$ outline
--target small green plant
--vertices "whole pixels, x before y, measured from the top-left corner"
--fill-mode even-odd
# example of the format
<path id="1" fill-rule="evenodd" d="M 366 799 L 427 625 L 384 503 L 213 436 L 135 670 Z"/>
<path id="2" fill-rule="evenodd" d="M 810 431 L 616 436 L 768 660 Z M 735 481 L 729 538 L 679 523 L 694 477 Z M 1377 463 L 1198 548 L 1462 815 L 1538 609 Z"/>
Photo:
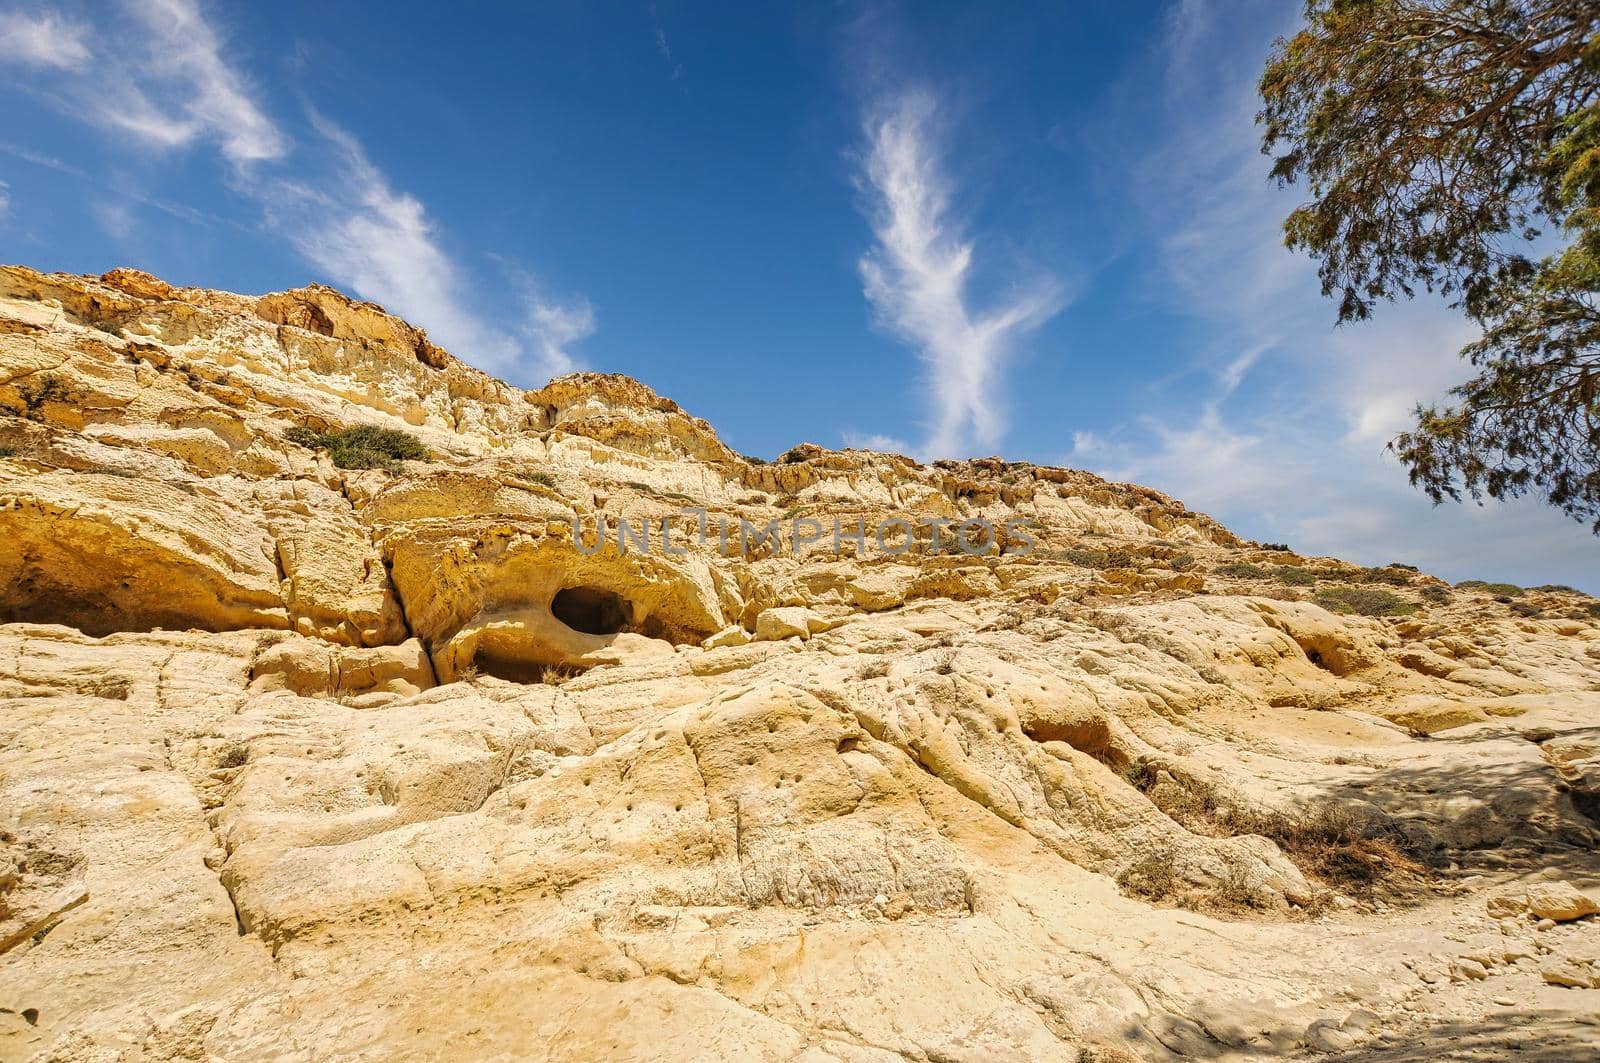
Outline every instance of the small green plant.
<path id="1" fill-rule="evenodd" d="M 1292 552 L 1290 545 L 1279 543 L 1262 543 L 1260 547 L 1263 550 L 1277 552 Z"/>
<path id="2" fill-rule="evenodd" d="M 1253 579 L 1266 578 L 1269 574 L 1269 569 L 1253 564 L 1237 562 L 1229 562 L 1216 567 L 1213 571 L 1215 574 L 1237 578 L 1249 578 Z"/>
<path id="3" fill-rule="evenodd" d="M 308 448 L 328 451 L 336 467 L 346 469 L 384 469 L 391 472 L 397 471 L 400 460 L 422 460 L 428 456 L 426 448 L 418 439 L 400 430 L 365 425 L 353 428 L 322 433 L 300 426 L 291 427 L 284 435 L 289 441 Z"/>
<path id="4" fill-rule="evenodd" d="M 1080 567 L 1098 569 L 1127 568 L 1138 567 L 1138 557 L 1129 551 L 1121 549 L 1097 550 L 1078 548 L 1067 548 L 1044 555 L 1054 559 L 1063 560 Z"/>
<path id="5" fill-rule="evenodd" d="M 557 481 L 551 474 L 541 471 L 529 474 L 527 478 L 533 482 L 553 490 L 557 488 Z"/>
<path id="6" fill-rule="evenodd" d="M 1590 616 L 1595 618 L 1600 619 L 1600 602 L 1590 605 L 1587 611 Z"/>
<path id="7" fill-rule="evenodd" d="M 240 767 L 247 763 L 249 755 L 248 747 L 241 743 L 235 743 L 227 748 L 220 756 L 217 763 L 220 769 L 232 769 Z"/>
<path id="8" fill-rule="evenodd" d="M 1294 586 L 1310 586 L 1316 584 L 1318 577 L 1314 572 L 1294 566 L 1282 565 L 1275 567 L 1272 571 L 1274 577 L 1278 582 Z"/>
<path id="9" fill-rule="evenodd" d="M 15 456 L 17 452 L 15 447 L 5 444 L 0 444 L 0 459 L 9 458 Z"/>
<path id="10" fill-rule="evenodd" d="M 1419 608 L 1412 602 L 1381 588 L 1340 586 L 1318 591 L 1315 597 L 1316 603 L 1332 612 L 1370 616 L 1401 616 L 1413 614 Z"/>
<path id="11" fill-rule="evenodd" d="M 23 417 L 34 420 L 39 420 L 45 406 L 50 403 L 67 403 L 75 401 L 78 397 L 76 391 L 65 381 L 55 374 L 45 373 L 22 387 L 18 392 L 23 404 Z"/>
<path id="12" fill-rule="evenodd" d="M 1174 555 L 1168 561 L 1169 566 L 1175 571 L 1186 571 L 1192 568 L 1195 563 L 1195 559 L 1191 553 L 1183 552 Z"/>
<path id="13" fill-rule="evenodd" d="M 1155 785 L 1158 769 L 1150 762 L 1142 758 L 1129 761 L 1120 769 L 1119 774 L 1130 785 L 1143 792 L 1147 791 Z"/>
<path id="14" fill-rule="evenodd" d="M 1438 605 L 1449 604 L 1453 599 L 1446 588 L 1437 584 L 1430 584 L 1422 589 L 1420 594 L 1425 602 Z"/>
<path id="15" fill-rule="evenodd" d="M 1523 588 L 1517 585 L 1508 583 L 1492 583 L 1480 580 L 1467 580 L 1456 584 L 1457 589 L 1470 590 L 1476 590 L 1497 597 L 1517 597 L 1525 593 Z"/>
<path id="16" fill-rule="evenodd" d="M 1364 568 L 1350 577 L 1362 583 L 1380 583 L 1395 586 L 1405 586 L 1411 583 L 1413 570 L 1409 571 L 1402 567 L 1393 565 L 1381 568 Z"/>
<path id="17" fill-rule="evenodd" d="M 1583 592 L 1572 586 L 1559 584 L 1547 584 L 1529 588 L 1535 592 L 1550 593 L 1559 593 L 1585 596 Z"/>
<path id="18" fill-rule="evenodd" d="M 137 479 L 139 474 L 129 469 L 96 462 L 92 462 L 85 465 L 82 471 L 99 475 L 130 479 Z"/>
<path id="19" fill-rule="evenodd" d="M 629 481 L 623 485 L 639 493 L 662 499 L 680 501 L 695 507 L 702 506 L 701 502 L 691 496 L 681 492 L 671 491 L 662 491 L 645 483 Z"/>
<path id="20" fill-rule="evenodd" d="M 1539 606 L 1526 602 L 1512 602 L 1510 606 L 1511 611 L 1517 615 L 1528 618 L 1534 618 L 1543 616 L 1543 611 Z"/>
<path id="21" fill-rule="evenodd" d="M 1152 901 L 1164 900 L 1172 897 L 1179 889 L 1179 881 L 1173 869 L 1173 854 L 1169 852 L 1153 852 L 1146 855 L 1117 875 L 1117 884 L 1130 894 Z"/>
<path id="22" fill-rule="evenodd" d="M 770 464 L 766 459 L 756 456 L 746 455 L 741 455 L 744 461 L 751 465 L 760 466 Z"/>

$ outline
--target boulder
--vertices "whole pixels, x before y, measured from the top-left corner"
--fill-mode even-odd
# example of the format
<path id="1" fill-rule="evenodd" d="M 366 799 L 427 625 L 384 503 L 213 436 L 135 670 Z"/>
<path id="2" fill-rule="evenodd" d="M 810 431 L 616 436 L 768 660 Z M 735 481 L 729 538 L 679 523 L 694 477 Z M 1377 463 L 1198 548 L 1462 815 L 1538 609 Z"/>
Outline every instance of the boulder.
<path id="1" fill-rule="evenodd" d="M 1533 915 L 1542 919 L 1547 918 L 1559 923 L 1577 920 L 1600 912 L 1600 906 L 1593 898 L 1564 881 L 1531 884 L 1527 890 L 1526 908 Z"/>

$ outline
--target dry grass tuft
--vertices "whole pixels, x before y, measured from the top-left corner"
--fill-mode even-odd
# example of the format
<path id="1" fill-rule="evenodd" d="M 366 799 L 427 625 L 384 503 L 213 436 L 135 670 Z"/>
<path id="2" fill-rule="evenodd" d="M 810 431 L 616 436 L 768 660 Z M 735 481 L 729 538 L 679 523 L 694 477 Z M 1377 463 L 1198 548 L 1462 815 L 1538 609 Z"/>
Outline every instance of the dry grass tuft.
<path id="1" fill-rule="evenodd" d="M 1151 901 L 1171 900 L 1178 892 L 1181 884 L 1173 869 L 1173 853 L 1162 851 L 1148 854 L 1123 871 L 1117 878 L 1118 885 L 1127 893 Z"/>
<path id="2" fill-rule="evenodd" d="M 546 685 L 559 686 L 571 679 L 583 674 L 584 669 L 567 665 L 548 665 L 541 668 L 539 682 Z"/>
<path id="3" fill-rule="evenodd" d="M 866 680 L 885 677 L 889 674 L 890 666 L 886 660 L 879 659 L 862 663 L 857 670 L 856 677 L 862 680 Z"/>
<path id="4" fill-rule="evenodd" d="M 1121 769 L 1123 779 L 1150 797 L 1159 809 L 1193 833 L 1212 836 L 1260 835 L 1273 841 L 1306 876 L 1352 895 L 1369 896 L 1382 887 L 1399 887 L 1426 877 L 1426 867 L 1409 852 L 1406 839 L 1386 818 L 1360 814 L 1344 804 L 1320 801 L 1289 811 L 1255 811 L 1224 802 L 1215 788 L 1199 779 L 1177 780 L 1173 774 L 1147 761 L 1135 761 Z M 1254 895 L 1247 881 L 1230 885 L 1225 880 L 1217 890 L 1217 901 L 1224 903 Z M 1154 880 L 1148 868 L 1135 877 L 1140 881 Z M 1235 906 L 1256 907 L 1254 900 Z"/>
<path id="5" fill-rule="evenodd" d="M 1384 820 L 1357 815 L 1346 806 L 1332 803 L 1318 803 L 1292 813 L 1234 814 L 1232 819 L 1238 833 L 1258 834 L 1274 840 L 1304 874 L 1355 895 L 1369 895 L 1384 884 L 1395 884 L 1425 875 L 1425 867 L 1406 853 L 1403 836 Z"/>

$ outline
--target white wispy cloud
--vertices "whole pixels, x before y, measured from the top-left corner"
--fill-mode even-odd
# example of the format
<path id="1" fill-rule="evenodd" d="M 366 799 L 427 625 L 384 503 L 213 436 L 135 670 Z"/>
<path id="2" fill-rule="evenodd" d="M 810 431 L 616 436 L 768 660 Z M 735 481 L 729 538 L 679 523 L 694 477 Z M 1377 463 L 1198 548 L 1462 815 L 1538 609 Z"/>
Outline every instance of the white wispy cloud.
<path id="1" fill-rule="evenodd" d="M 0 151 L 31 164 L 64 173 L 79 178 L 87 179 L 89 175 L 82 169 L 53 156 L 31 150 L 11 142 L 0 142 Z"/>
<path id="2" fill-rule="evenodd" d="M 125 201 L 115 201 L 104 200 L 93 203 L 90 210 L 103 232 L 117 240 L 126 240 L 134 234 L 137 224 L 131 205 Z"/>
<path id="3" fill-rule="evenodd" d="M 419 199 L 395 188 L 354 135 L 307 106 L 308 136 L 298 144 L 272 115 L 249 77 L 228 56 L 224 37 L 195 0 L 120 0 L 121 18 L 99 21 L 93 63 L 80 24 L 54 12 L 29 18 L 10 53 L 0 47 L 0 64 L 54 67 L 54 82 L 39 94 L 86 122 L 133 137 L 148 147 L 169 150 L 211 144 L 226 165 L 230 189 L 260 204 L 270 231 L 280 234 L 329 280 L 428 329 L 433 339 L 469 361 L 500 373 L 553 374 L 569 371 L 577 364 L 570 348 L 595 330 L 595 312 L 585 300 L 554 301 L 530 283 L 518 283 L 520 313 L 482 312 L 473 277 L 447 250 L 439 228 Z M 136 224 L 129 203 L 143 203 L 182 218 L 184 207 L 120 187 L 94 209 L 106 232 L 126 236 Z M 0 146 L 16 156 L 90 180 L 88 174 L 70 164 L 11 145 Z M 46 44 L 63 60 L 44 65 Z M 75 41 L 85 62 L 71 61 Z"/>
<path id="4" fill-rule="evenodd" d="M 106 180 L 53 156 L 31 151 L 7 142 L 0 142 L 0 152 L 35 166 L 51 170 L 92 186 L 97 193 L 121 199 L 130 212 L 137 206 L 157 211 L 184 222 L 207 227 L 230 228 L 242 231 L 253 231 L 253 227 L 167 199 L 147 194 L 125 180 Z"/>
<path id="5" fill-rule="evenodd" d="M 595 330 L 594 312 L 585 300 L 562 304 L 547 297 L 526 271 L 500 260 L 516 289 L 523 314 L 500 326 L 475 310 L 471 279 L 444 247 L 439 229 L 419 199 L 394 189 L 354 135 L 313 110 L 308 117 L 319 140 L 305 146 L 307 155 L 331 157 L 332 174 L 313 183 L 300 179 L 274 180 L 249 187 L 267 208 L 271 225 L 286 235 L 301 254 L 351 291 L 427 328 L 433 339 L 479 367 L 503 373 L 521 369 L 548 376 L 569 372 L 577 365 L 569 348 Z"/>
<path id="6" fill-rule="evenodd" d="M 284 156 L 289 147 L 287 139 L 252 97 L 248 80 L 223 57 L 223 43 L 215 27 L 207 21 L 195 0 L 124 0 L 126 9 L 143 31 L 143 48 L 126 97 L 109 99 L 98 111 L 103 121 L 166 144 L 182 144 L 201 136 L 217 142 L 224 157 L 235 166 Z"/>
<path id="7" fill-rule="evenodd" d="M 951 215 L 950 188 L 940 166 L 935 97 L 924 91 L 907 91 L 871 106 L 864 121 L 868 148 L 864 170 L 870 201 L 869 218 L 877 243 L 859 262 L 866 295 L 882 325 L 918 349 L 932 406 L 929 434 L 921 452 L 937 457 L 958 455 L 974 444 L 993 448 L 1004 431 L 1003 371 L 1018 342 L 1060 310 L 1065 301 L 1061 285 L 1052 278 L 1039 278 L 997 306 L 980 312 L 969 306 L 968 286 L 973 268 L 974 246 Z"/>
<path id="8" fill-rule="evenodd" d="M 659 15 L 656 5 L 652 2 L 649 6 L 649 11 L 654 30 L 654 38 L 657 50 L 666 61 L 670 69 L 670 76 L 672 80 L 677 81 L 683 76 L 683 66 L 675 57 Z"/>
<path id="9" fill-rule="evenodd" d="M 564 304 L 536 298 L 530 302 L 524 332 L 533 342 L 547 374 L 553 376 L 570 372 L 578 366 L 569 348 L 593 334 L 596 328 L 595 316 L 591 306 L 586 299 Z"/>
<path id="10" fill-rule="evenodd" d="M 1306 471 L 1290 439 L 1268 426 L 1254 427 L 1229 424 L 1216 402 L 1207 402 L 1189 419 L 1171 424 L 1153 416 L 1139 421 L 1137 443 L 1120 445 L 1094 438 L 1088 445 L 1077 439 L 1069 460 L 1092 466 L 1113 479 L 1149 484 L 1180 492 L 1189 505 L 1217 512 L 1241 505 L 1258 507 L 1263 500 L 1290 497 Z M 1276 511 L 1270 507 L 1257 513 L 1270 518 Z"/>
<path id="11" fill-rule="evenodd" d="M 902 454 L 909 454 L 913 448 L 909 442 L 898 437 L 879 433 L 864 433 L 853 430 L 846 430 L 841 433 L 843 445 L 847 448 Z"/>
<path id="12" fill-rule="evenodd" d="M 10 63 L 59 76 L 58 83 L 31 85 L 80 118 L 157 148 L 172 148 L 203 140 L 216 143 L 227 161 L 236 166 L 283 157 L 289 141 L 253 98 L 250 83 L 226 60 L 222 38 L 194 0 L 122 0 L 118 6 L 105 5 L 97 10 L 93 40 L 85 23 L 52 9 L 36 15 L 0 14 L 0 64 Z"/>
<path id="13" fill-rule="evenodd" d="M 11 199 L 10 196 L 10 187 L 5 181 L 0 181 L 0 221 L 4 221 L 9 211 Z"/>
<path id="14" fill-rule="evenodd" d="M 518 331 L 531 346 L 539 361 L 541 371 L 550 377 L 574 371 L 580 365 L 570 349 L 596 331 L 596 317 L 592 305 L 582 296 L 564 300 L 554 297 L 528 271 L 502 260 L 502 265 L 519 297 L 523 315 Z"/>
<path id="15" fill-rule="evenodd" d="M 440 246 L 436 228 L 419 200 L 394 190 L 355 137 L 329 120 L 313 112 L 311 123 L 333 156 L 332 178 L 311 184 L 298 180 L 271 181 L 254 190 L 268 206 L 273 222 L 308 260 L 362 297 L 379 303 L 425 326 L 442 343 L 499 369 L 515 357 L 515 346 L 508 335 L 486 328 L 464 306 L 463 282 L 456 265 Z"/>
<path id="16" fill-rule="evenodd" d="M 88 63 L 92 54 L 86 40 L 89 32 L 85 24 L 64 18 L 52 12 L 33 15 L 18 11 L 0 12 L 0 62 L 11 62 L 34 68 L 77 69 Z"/>

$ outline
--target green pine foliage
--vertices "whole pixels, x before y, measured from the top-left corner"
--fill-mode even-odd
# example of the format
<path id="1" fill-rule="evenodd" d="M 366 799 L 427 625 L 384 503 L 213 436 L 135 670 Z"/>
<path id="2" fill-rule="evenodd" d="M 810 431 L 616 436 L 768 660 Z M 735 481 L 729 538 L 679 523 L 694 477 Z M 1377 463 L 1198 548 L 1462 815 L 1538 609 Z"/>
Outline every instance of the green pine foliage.
<path id="1" fill-rule="evenodd" d="M 1317 258 L 1324 293 L 1338 299 L 1340 320 L 1366 319 L 1380 301 L 1409 298 L 1419 290 L 1442 292 L 1483 328 L 1482 337 L 1461 352 L 1476 372 L 1444 404 L 1417 408 L 1415 425 L 1390 444 L 1416 485 L 1436 502 L 1535 495 L 1600 532 L 1600 6 L 1589 0 L 1306 0 L 1303 29 L 1278 43 L 1261 80 L 1263 149 L 1275 156 L 1274 175 L 1283 183 L 1302 183 L 1312 197 L 1285 220 L 1286 244 Z M 1564 248 L 1538 261 L 1529 256 L 1533 239 L 1564 233 Z"/>

